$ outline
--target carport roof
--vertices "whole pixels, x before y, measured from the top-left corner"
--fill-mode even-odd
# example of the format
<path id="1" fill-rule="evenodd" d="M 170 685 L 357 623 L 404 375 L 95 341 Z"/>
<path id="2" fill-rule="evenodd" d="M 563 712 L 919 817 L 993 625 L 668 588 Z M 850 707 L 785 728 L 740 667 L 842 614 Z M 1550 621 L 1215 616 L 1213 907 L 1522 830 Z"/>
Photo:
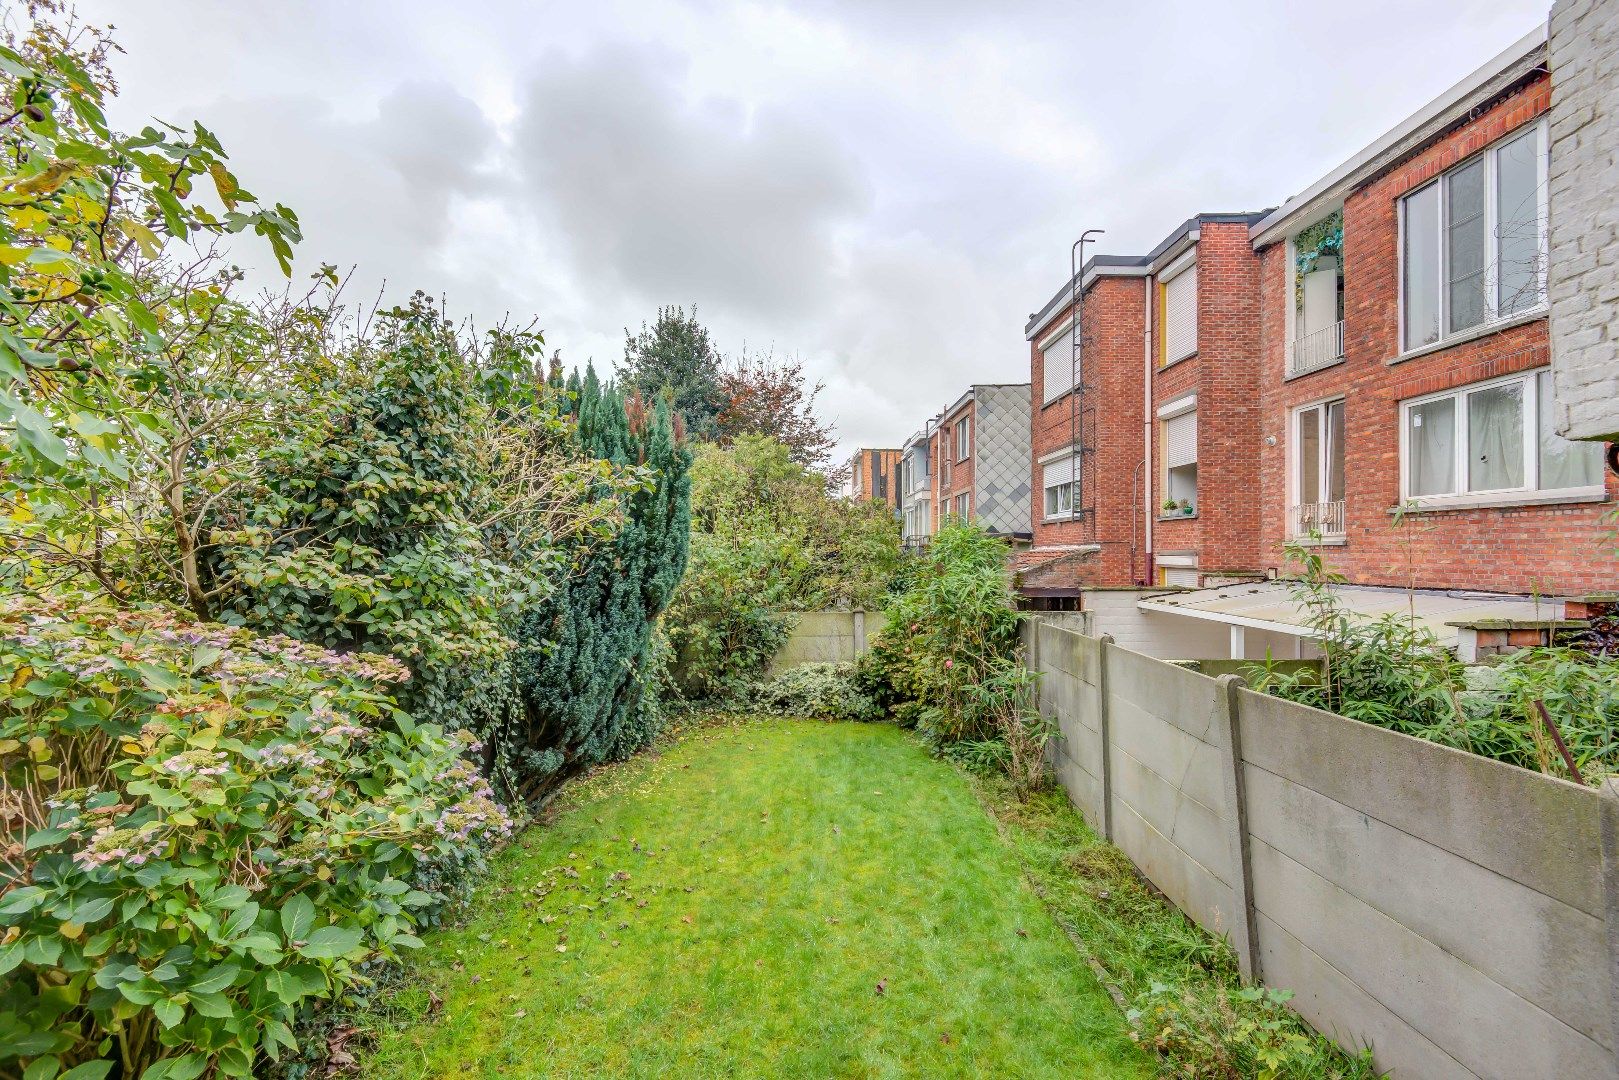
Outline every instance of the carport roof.
<path id="1" fill-rule="evenodd" d="M 1328 585 L 1350 615 L 1371 621 L 1385 614 L 1413 614 L 1417 622 L 1430 630 L 1444 647 L 1455 647 L 1459 636 L 1456 624 L 1490 620 L 1553 620 L 1562 618 L 1564 610 L 1562 599 L 1457 591 L 1409 590 L 1376 586 Z M 1259 581 L 1159 595 L 1138 601 L 1138 609 L 1312 638 L 1306 611 L 1293 596 L 1294 583 L 1283 581 Z"/>

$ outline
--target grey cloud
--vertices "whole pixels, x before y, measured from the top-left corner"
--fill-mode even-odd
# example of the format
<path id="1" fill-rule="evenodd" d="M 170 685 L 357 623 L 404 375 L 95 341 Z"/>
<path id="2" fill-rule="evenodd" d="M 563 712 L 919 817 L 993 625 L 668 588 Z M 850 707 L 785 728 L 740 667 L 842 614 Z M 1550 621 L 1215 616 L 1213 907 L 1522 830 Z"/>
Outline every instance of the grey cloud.
<path id="1" fill-rule="evenodd" d="M 646 303 L 697 301 L 708 307 L 754 315 L 808 311 L 827 297 L 837 259 L 836 231 L 865 212 L 870 199 L 859 166 L 827 131 L 786 110 L 766 106 L 750 112 L 731 102 L 689 102 L 679 90 L 679 70 L 657 53 L 611 47 L 579 59 L 556 58 L 529 83 L 512 141 L 518 175 L 545 220 L 568 244 L 575 266 L 602 286 L 629 291 Z"/>

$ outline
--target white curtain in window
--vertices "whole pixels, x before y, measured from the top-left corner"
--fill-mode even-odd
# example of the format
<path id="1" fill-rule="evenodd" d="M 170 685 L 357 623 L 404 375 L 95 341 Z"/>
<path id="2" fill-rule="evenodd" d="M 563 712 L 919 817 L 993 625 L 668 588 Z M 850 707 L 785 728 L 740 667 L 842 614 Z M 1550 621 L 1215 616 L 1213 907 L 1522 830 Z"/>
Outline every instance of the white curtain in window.
<path id="1" fill-rule="evenodd" d="M 1164 362 L 1172 362 L 1190 355 L 1197 350 L 1197 268 L 1196 263 L 1164 283 Z"/>
<path id="2" fill-rule="evenodd" d="M 1467 400 L 1468 428 L 1468 466 L 1467 489 L 1471 491 L 1488 491 L 1521 488 L 1525 485 L 1524 464 L 1523 384 L 1515 382 L 1470 393 Z"/>
<path id="3" fill-rule="evenodd" d="M 1403 261 L 1404 347 L 1409 350 L 1438 341 L 1440 334 L 1439 299 L 1439 184 L 1435 182 L 1404 200 Z"/>
<path id="4" fill-rule="evenodd" d="M 1545 489 L 1560 489 L 1598 486 L 1602 481 L 1601 444 L 1593 442 L 1572 442 L 1557 435 L 1555 428 L 1555 398 L 1551 382 L 1551 374 L 1549 370 L 1537 374 L 1538 418 L 1540 467 L 1540 488 Z"/>
<path id="5" fill-rule="evenodd" d="M 1408 494 L 1412 496 L 1446 495 L 1455 493 L 1455 399 L 1447 398 L 1409 407 L 1407 412 Z"/>

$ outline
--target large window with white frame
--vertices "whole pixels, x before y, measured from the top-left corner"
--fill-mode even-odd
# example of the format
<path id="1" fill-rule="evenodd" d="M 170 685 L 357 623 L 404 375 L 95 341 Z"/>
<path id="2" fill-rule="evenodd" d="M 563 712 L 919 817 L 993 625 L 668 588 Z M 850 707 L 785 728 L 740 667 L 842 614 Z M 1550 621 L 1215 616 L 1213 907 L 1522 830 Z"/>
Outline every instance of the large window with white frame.
<path id="1" fill-rule="evenodd" d="M 1492 322 L 1539 309 L 1546 303 L 1547 156 L 1544 121 L 1522 128 L 1401 199 L 1401 350 L 1419 349 Z"/>
<path id="2" fill-rule="evenodd" d="M 970 456 L 971 450 L 972 419 L 970 415 L 957 421 L 954 426 L 954 439 L 955 457 L 958 462 L 966 460 Z"/>
<path id="3" fill-rule="evenodd" d="M 1196 395 L 1190 395 L 1162 407 L 1159 412 L 1162 458 L 1161 490 L 1164 496 L 1163 512 L 1170 516 L 1194 511 L 1197 504 L 1197 487 L 1198 459 Z"/>
<path id="4" fill-rule="evenodd" d="M 1344 443 L 1346 402 L 1342 398 L 1303 406 L 1294 411 L 1292 426 L 1292 496 L 1289 522 L 1291 536 L 1342 537 L 1345 532 L 1345 464 Z"/>
<path id="5" fill-rule="evenodd" d="M 1600 444 L 1567 441 L 1556 434 L 1550 370 L 1545 368 L 1405 401 L 1401 406 L 1402 498 L 1420 505 L 1471 504 L 1565 496 L 1570 498 L 1600 496 L 1603 490 Z"/>
<path id="6" fill-rule="evenodd" d="M 1195 258 L 1173 267 L 1161 278 L 1163 315 L 1163 349 L 1162 364 L 1168 365 L 1192 355 L 1197 351 L 1197 293 L 1198 269 Z"/>
<path id="7" fill-rule="evenodd" d="M 1040 343 L 1043 374 L 1043 390 L 1042 405 L 1049 405 L 1064 396 L 1074 387 L 1076 370 L 1080 363 L 1072 323 L 1055 331 Z"/>
<path id="8" fill-rule="evenodd" d="M 1048 520 L 1071 517 L 1077 504 L 1077 484 L 1075 480 L 1074 457 L 1070 453 L 1042 465 L 1043 517 Z"/>

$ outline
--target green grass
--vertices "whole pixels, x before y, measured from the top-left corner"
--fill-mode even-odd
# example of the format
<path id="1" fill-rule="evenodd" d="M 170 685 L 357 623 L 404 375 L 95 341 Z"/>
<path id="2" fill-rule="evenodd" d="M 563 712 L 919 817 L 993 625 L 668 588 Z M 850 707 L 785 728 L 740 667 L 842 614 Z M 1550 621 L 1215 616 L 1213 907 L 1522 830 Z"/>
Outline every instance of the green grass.
<path id="1" fill-rule="evenodd" d="M 1312 1030 L 1285 1005 L 1288 993 L 1243 988 L 1230 945 L 1199 928 L 1151 886 L 1120 850 L 1101 839 L 1054 784 L 1024 801 L 1013 798 L 1003 777 L 976 773 L 969 779 L 1049 911 L 1099 966 L 1107 982 L 1130 1006 L 1144 1043 L 1159 1053 L 1162 1076 L 1181 1078 L 1242 1078 L 1267 1075 L 1282 1080 L 1374 1080 L 1378 1074 L 1367 1054 L 1352 1057 Z"/>
<path id="2" fill-rule="evenodd" d="M 606 770 L 570 791 L 567 808 L 505 852 L 475 901 L 473 921 L 432 935 L 405 988 L 372 1020 L 361 1072 L 366 1078 L 469 1077 L 1147 1077 L 1154 1062 L 1130 1040 L 1126 1020 L 1022 877 L 1018 856 L 1000 837 L 964 776 L 894 726 L 770 720 L 703 729 L 660 753 Z"/>

